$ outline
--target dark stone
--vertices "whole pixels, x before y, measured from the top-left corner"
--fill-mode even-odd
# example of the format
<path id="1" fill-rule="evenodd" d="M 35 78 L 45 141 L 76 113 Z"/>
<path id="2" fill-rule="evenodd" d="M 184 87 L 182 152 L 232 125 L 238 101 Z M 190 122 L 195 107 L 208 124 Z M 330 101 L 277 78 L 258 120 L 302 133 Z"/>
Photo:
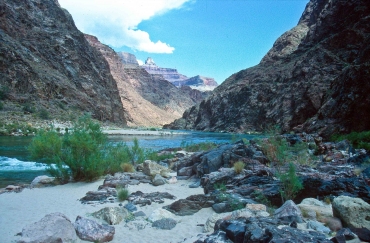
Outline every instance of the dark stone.
<path id="1" fill-rule="evenodd" d="M 219 225 L 220 230 L 225 231 L 229 239 L 234 242 L 243 242 L 245 233 L 246 231 L 246 224 L 243 222 L 236 220 L 231 220 L 229 221 L 224 221 Z"/>
<path id="2" fill-rule="evenodd" d="M 131 193 L 127 200 L 132 203 L 132 204 L 145 206 L 146 205 L 151 205 L 151 203 L 163 203 L 164 201 L 164 199 L 176 199 L 176 197 L 172 195 L 167 192 L 160 192 L 144 193 L 140 191 L 135 192 Z"/>
<path id="3" fill-rule="evenodd" d="M 348 228 L 343 228 L 337 232 L 335 237 L 334 237 L 330 240 L 336 243 L 346 243 L 346 241 L 352 240 L 357 238 L 356 234 L 355 234 Z"/>
<path id="4" fill-rule="evenodd" d="M 370 230 L 366 228 L 350 228 L 350 230 L 358 236 L 360 240 L 367 242 L 370 242 Z"/>
<path id="5" fill-rule="evenodd" d="M 158 228 L 160 229 L 169 230 L 173 229 L 176 225 L 177 224 L 176 220 L 169 218 L 162 218 L 164 219 L 157 220 L 152 223 L 152 227 Z"/>
<path id="6" fill-rule="evenodd" d="M 228 208 L 228 204 L 226 203 L 217 203 L 212 205 L 213 210 L 217 213 L 220 213 L 227 212 Z"/>
<path id="7" fill-rule="evenodd" d="M 169 205 L 162 207 L 165 209 L 177 215 L 183 216 L 186 215 L 191 215 L 199 211 L 200 209 L 212 206 L 214 202 L 211 197 L 201 194 L 197 195 L 194 195 L 190 196 L 185 199 L 181 199 Z"/>
<path id="8" fill-rule="evenodd" d="M 132 203 L 128 203 L 124 206 L 128 211 L 132 212 L 137 211 L 137 207 L 133 204 Z"/>

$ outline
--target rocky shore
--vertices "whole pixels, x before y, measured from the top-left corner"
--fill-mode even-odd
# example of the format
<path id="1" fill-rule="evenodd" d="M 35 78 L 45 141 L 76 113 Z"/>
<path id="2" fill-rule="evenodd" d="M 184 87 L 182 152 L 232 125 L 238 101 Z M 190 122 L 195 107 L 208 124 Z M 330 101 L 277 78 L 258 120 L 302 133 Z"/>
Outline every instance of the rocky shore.
<path id="1" fill-rule="evenodd" d="M 336 142 L 322 142 L 321 138 L 313 135 L 300 134 L 281 137 L 291 144 L 308 144 L 307 154 L 315 154 L 315 159 L 308 159 L 296 164 L 296 174 L 303 186 L 292 200 L 281 200 L 282 181 L 276 177 L 277 166 L 270 160 L 260 144 L 253 141 L 241 141 L 231 144 L 223 144 L 212 150 L 192 153 L 183 151 L 162 151 L 162 153 L 175 153 L 175 157 L 158 162 L 146 161 L 136 167 L 136 172 L 124 172 L 111 175 L 92 183 L 70 183 L 65 185 L 51 186 L 54 182 L 52 178 L 45 177 L 36 179 L 27 189 L 8 187 L 9 193 L 0 194 L 0 204 L 3 212 L 0 221 L 0 234 L 5 242 L 61 242 L 108 242 L 194 242 L 199 243 L 222 242 L 370 242 L 370 234 L 369 153 L 361 149 L 355 149 L 346 141 Z M 118 194 L 123 187 L 129 190 L 128 198 L 122 202 L 118 200 Z M 241 161 L 246 166 L 238 172 L 233 165 Z M 22 192 L 15 194 L 12 190 Z"/>

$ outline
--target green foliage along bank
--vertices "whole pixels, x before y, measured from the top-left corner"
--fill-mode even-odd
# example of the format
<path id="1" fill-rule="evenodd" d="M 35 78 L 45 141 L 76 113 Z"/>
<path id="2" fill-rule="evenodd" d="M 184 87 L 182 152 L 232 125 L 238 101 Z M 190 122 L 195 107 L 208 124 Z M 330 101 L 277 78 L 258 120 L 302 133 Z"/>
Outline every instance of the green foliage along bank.
<path id="1" fill-rule="evenodd" d="M 105 174 L 112 174 L 116 172 L 122 171 L 123 164 L 128 163 L 133 164 L 143 162 L 145 158 L 145 151 L 140 147 L 137 139 L 134 140 L 134 144 L 131 148 L 124 143 L 112 144 L 108 142 L 107 136 L 103 133 L 99 124 L 92 121 L 89 116 L 83 116 L 74 124 L 73 128 L 62 135 L 54 129 L 45 130 L 41 130 L 35 137 L 28 148 L 32 159 L 45 163 L 49 165 L 48 171 L 54 176 L 58 178 L 63 182 L 68 182 L 71 178 L 75 181 L 80 181 L 84 180 L 89 181 L 93 180 Z"/>

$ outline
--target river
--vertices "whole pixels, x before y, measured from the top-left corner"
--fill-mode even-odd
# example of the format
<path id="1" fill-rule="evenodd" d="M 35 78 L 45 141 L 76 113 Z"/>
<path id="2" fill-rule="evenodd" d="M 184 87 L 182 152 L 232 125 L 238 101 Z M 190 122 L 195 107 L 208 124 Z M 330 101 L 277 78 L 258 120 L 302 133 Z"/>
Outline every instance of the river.
<path id="1" fill-rule="evenodd" d="M 46 166 L 35 161 L 30 161 L 27 147 L 32 140 L 32 137 L 20 137 L 0 136 L 0 188 L 4 187 L 11 184 L 19 184 L 30 183 L 36 176 L 46 174 L 45 170 Z M 200 132 L 185 132 L 181 131 L 181 134 L 176 134 L 177 130 L 173 135 L 161 136 L 162 135 L 141 136 L 119 135 L 109 136 L 109 141 L 113 143 L 122 142 L 126 142 L 129 146 L 135 137 L 139 140 L 140 147 L 156 150 L 179 147 L 183 142 L 188 143 L 213 142 L 218 144 L 229 143 L 233 140 L 242 138 L 251 139 L 256 137 L 255 135 L 222 133 Z"/>

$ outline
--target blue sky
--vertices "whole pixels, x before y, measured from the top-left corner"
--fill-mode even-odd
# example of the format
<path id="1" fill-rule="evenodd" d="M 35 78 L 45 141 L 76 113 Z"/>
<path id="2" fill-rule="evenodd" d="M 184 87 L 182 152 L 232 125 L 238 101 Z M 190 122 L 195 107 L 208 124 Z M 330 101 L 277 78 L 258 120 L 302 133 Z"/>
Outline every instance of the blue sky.
<path id="1" fill-rule="evenodd" d="M 60 4 L 70 12 L 74 19 L 77 27 L 83 32 L 97 36 L 101 42 L 108 45 L 117 51 L 123 51 L 135 54 L 138 60 L 144 61 L 148 57 L 152 57 L 158 66 L 173 68 L 177 68 L 179 72 L 190 77 L 197 75 L 213 77 L 219 84 L 234 73 L 257 64 L 272 46 L 275 40 L 282 34 L 296 25 L 309 0 L 78 0 L 59 0 Z"/>

